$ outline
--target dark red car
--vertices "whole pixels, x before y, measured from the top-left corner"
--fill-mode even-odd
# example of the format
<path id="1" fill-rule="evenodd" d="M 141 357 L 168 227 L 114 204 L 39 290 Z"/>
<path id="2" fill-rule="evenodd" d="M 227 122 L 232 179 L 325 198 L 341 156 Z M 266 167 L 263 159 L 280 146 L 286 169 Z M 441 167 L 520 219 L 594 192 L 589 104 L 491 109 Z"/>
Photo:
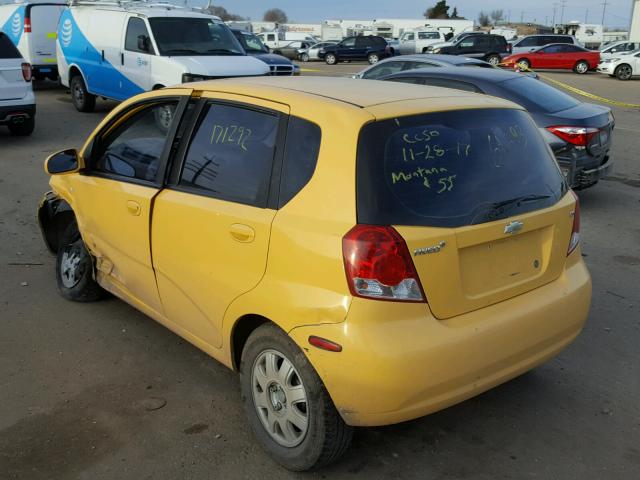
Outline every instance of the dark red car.
<path id="1" fill-rule="evenodd" d="M 572 70 L 576 73 L 583 74 L 596 69 L 600 61 L 600 55 L 599 51 L 592 51 L 576 45 L 568 44 L 550 44 L 529 52 L 523 52 L 505 57 L 502 61 L 500 65 L 505 67 L 518 68 L 523 70 L 540 68 L 543 69 L 568 69 Z"/>

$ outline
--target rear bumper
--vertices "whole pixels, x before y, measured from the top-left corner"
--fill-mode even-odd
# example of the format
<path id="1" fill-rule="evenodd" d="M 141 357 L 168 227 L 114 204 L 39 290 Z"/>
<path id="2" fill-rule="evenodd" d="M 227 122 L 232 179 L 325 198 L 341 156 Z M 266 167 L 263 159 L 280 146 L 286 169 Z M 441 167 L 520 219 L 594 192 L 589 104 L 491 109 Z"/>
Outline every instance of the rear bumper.
<path id="1" fill-rule="evenodd" d="M 571 188 L 578 189 L 583 189 L 595 185 L 601 179 L 611 174 L 613 166 L 613 160 L 608 154 L 603 157 L 602 162 L 599 166 L 591 167 L 580 166 L 579 163 L 568 162 L 559 159 L 558 162 Z"/>
<path id="2" fill-rule="evenodd" d="M 370 426 L 392 424 L 420 417 L 468 399 L 527 371 L 559 353 L 579 334 L 587 317 L 591 296 L 591 280 L 578 249 L 569 257 L 567 267 L 561 276 L 552 283 L 506 301 L 443 321 L 434 318 L 426 304 L 403 304 L 354 298 L 346 321 L 342 323 L 299 327 L 292 330 L 290 335 L 306 353 L 322 380 L 346 423 L 355 426 Z M 343 345 L 343 351 L 339 353 L 328 352 L 309 346 L 308 335 L 320 336 Z"/>
<path id="3" fill-rule="evenodd" d="M 40 75 L 52 78 L 57 78 L 58 74 L 58 69 L 57 65 L 53 64 L 54 65 L 32 65 L 32 71 L 34 75 Z"/>
<path id="4" fill-rule="evenodd" d="M 31 104 L 29 105 L 1 106 L 0 107 L 0 124 L 7 124 L 17 120 L 19 118 L 35 118 L 36 108 L 35 104 Z"/>

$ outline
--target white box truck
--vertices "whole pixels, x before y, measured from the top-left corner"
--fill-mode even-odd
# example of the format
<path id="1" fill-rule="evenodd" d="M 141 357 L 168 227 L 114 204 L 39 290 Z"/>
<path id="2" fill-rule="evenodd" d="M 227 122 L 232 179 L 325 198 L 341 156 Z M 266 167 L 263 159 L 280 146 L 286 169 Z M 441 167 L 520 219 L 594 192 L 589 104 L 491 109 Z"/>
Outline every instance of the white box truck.
<path id="1" fill-rule="evenodd" d="M 137 3 L 76 1 L 65 9 L 60 17 L 57 45 L 58 68 L 62 84 L 70 88 L 74 105 L 80 111 L 93 111 L 96 96 L 121 101 L 142 92 L 182 83 L 224 77 L 269 75 L 270 70 L 267 64 L 256 58 L 247 55 L 229 28 L 217 17 L 196 12 L 170 4 L 141 4 Z"/>
<path id="2" fill-rule="evenodd" d="M 65 7 L 65 3 L 45 2 L 22 2 L 14 3 L 0 4 L 0 30 L 5 33 L 18 49 L 25 61 L 31 64 L 33 76 L 37 81 L 46 78 L 57 80 L 58 74 L 56 52 L 56 33 L 59 18 Z"/>

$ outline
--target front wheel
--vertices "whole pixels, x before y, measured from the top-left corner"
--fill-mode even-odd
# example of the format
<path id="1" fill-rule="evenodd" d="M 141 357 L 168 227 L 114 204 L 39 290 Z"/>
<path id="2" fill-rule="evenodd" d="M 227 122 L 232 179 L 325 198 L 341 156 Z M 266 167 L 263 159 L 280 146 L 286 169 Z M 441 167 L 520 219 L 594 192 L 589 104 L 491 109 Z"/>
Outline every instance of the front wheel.
<path id="1" fill-rule="evenodd" d="M 589 70 L 589 64 L 585 61 L 578 61 L 574 67 L 574 72 L 578 74 L 586 74 Z"/>
<path id="2" fill-rule="evenodd" d="M 300 60 L 303 62 L 308 62 L 309 60 L 309 55 L 307 53 L 303 53 L 300 57 Z"/>
<path id="3" fill-rule="evenodd" d="M 58 289 L 62 296 L 69 300 L 79 302 L 89 302 L 98 300 L 104 296 L 105 292 L 93 278 L 93 261 L 84 244 L 75 220 L 66 229 L 61 238 L 61 245 L 58 249 L 56 263 L 56 274 Z"/>
<path id="4" fill-rule="evenodd" d="M 619 65 L 615 70 L 615 76 L 620 80 L 626 81 L 627 80 L 631 79 L 632 75 L 632 69 L 630 65 L 624 64 L 623 65 Z"/>
<path id="5" fill-rule="evenodd" d="M 498 66 L 500 64 L 501 58 L 499 55 L 493 54 L 491 55 L 489 55 L 486 60 L 487 62 L 494 66 Z"/>
<path id="6" fill-rule="evenodd" d="M 528 59 L 519 59 L 516 63 L 516 64 L 520 69 L 524 71 L 528 71 L 529 70 L 531 65 Z"/>
<path id="7" fill-rule="evenodd" d="M 335 65 L 337 62 L 337 58 L 334 54 L 330 53 L 329 53 L 325 55 L 325 60 L 326 64 L 331 65 Z"/>
<path id="8" fill-rule="evenodd" d="M 374 53 L 372 53 L 368 55 L 367 59 L 369 64 L 372 65 L 378 63 L 379 59 L 379 55 Z"/>
<path id="9" fill-rule="evenodd" d="M 72 101 L 76 109 L 81 112 L 92 112 L 95 107 L 96 97 L 87 90 L 86 85 L 81 75 L 78 74 L 71 79 L 70 86 Z"/>
<path id="10" fill-rule="evenodd" d="M 240 377 L 243 404 L 248 420 L 257 439 L 274 460 L 286 468 L 295 471 L 302 471 L 327 465 L 340 457 L 351 443 L 353 428 L 346 425 L 338 413 L 322 382 L 302 351 L 285 333 L 273 324 L 264 324 L 251 334 L 242 353 Z"/>

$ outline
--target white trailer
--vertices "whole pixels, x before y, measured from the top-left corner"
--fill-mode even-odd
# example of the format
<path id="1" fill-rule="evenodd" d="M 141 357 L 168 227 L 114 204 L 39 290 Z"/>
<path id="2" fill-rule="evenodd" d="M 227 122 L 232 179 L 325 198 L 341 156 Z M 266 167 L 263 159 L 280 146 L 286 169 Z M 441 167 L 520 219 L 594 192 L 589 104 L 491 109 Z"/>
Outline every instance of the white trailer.
<path id="1" fill-rule="evenodd" d="M 56 52 L 56 36 L 58 21 L 65 6 L 63 2 L 47 1 L 25 1 L 13 3 L 0 4 L 0 30 L 4 32 L 16 46 L 25 60 L 32 65 L 33 76 L 37 79 L 42 79 L 46 78 L 57 79 L 58 74 Z"/>
<path id="2" fill-rule="evenodd" d="M 322 41 L 340 41 L 343 39 L 344 35 L 342 27 L 338 25 L 323 24 L 321 30 L 321 37 Z"/>
<path id="3" fill-rule="evenodd" d="M 474 28 L 474 20 L 446 19 L 402 19 L 380 18 L 374 20 L 374 24 L 380 23 L 384 23 L 392 25 L 392 37 L 397 39 L 406 31 L 412 31 L 421 28 L 431 29 L 441 31 L 446 34 L 450 33 L 456 35 L 465 31 L 472 31 Z"/>
<path id="4" fill-rule="evenodd" d="M 554 32 L 558 34 L 565 34 L 572 35 L 577 39 L 579 43 L 583 45 L 587 48 L 599 48 L 604 43 L 603 28 L 603 24 L 587 24 L 577 21 L 573 21 L 566 24 L 559 24 L 554 27 Z"/>

